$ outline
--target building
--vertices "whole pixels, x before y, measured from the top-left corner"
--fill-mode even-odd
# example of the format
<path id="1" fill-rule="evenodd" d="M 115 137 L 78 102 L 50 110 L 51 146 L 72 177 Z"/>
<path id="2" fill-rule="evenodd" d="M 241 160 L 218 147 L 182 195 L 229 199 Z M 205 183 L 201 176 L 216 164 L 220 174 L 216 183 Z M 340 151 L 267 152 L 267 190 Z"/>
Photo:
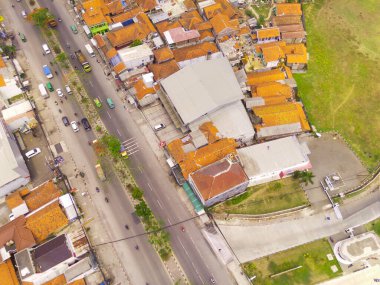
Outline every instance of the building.
<path id="1" fill-rule="evenodd" d="M 223 54 L 219 50 L 215 43 L 207 42 L 202 42 L 204 43 L 197 44 L 190 46 L 179 48 L 172 51 L 174 56 L 174 58 L 178 65 L 181 69 L 189 65 L 196 63 L 205 61 L 211 59 L 222 58 Z"/>
<path id="2" fill-rule="evenodd" d="M 274 12 L 276 16 L 301 16 L 302 14 L 301 4 L 299 3 L 277 3 L 279 4 L 275 4 L 274 11 Z"/>
<path id="3" fill-rule="evenodd" d="M 232 37 L 238 34 L 239 30 L 239 21 L 236 19 L 232 19 L 232 20 L 227 16 L 223 14 L 218 14 L 210 20 L 210 22 L 213 28 L 215 34 L 218 39 L 225 37 Z"/>
<path id="4" fill-rule="evenodd" d="M 259 43 L 265 43 L 269 42 L 278 41 L 280 40 L 280 30 L 276 27 L 271 27 L 273 28 L 268 28 L 260 29 L 256 30 L 256 35 L 258 44 Z"/>
<path id="5" fill-rule="evenodd" d="M 182 27 L 177 27 L 172 29 L 171 29 L 164 32 L 164 37 L 168 45 L 172 48 L 177 47 L 181 47 L 189 45 L 198 42 L 200 38 L 200 33 L 196 30 L 186 30 Z"/>
<path id="6" fill-rule="evenodd" d="M 232 156 L 223 159 L 207 166 L 189 175 L 189 182 L 194 191 L 204 206 L 209 207 L 241 193 L 246 190 L 249 182 L 248 178 L 238 161 Z"/>
<path id="7" fill-rule="evenodd" d="M 2 285 L 19 285 L 19 281 L 18 281 L 14 266 L 13 265 L 11 260 L 9 259 L 4 262 L 1 262 L 0 260 L 0 273 Z"/>
<path id="8" fill-rule="evenodd" d="M 311 164 L 308 156 L 310 153 L 306 143 L 299 144 L 298 139 L 294 136 L 275 140 L 238 149 L 237 152 L 241 163 L 249 179 L 249 186 L 265 183 L 287 177 L 297 170 L 306 170 L 311 168 Z"/>
<path id="9" fill-rule="evenodd" d="M 111 60 L 115 63 L 120 62 L 120 61 L 124 63 L 125 67 L 130 70 L 139 67 L 147 65 L 153 62 L 154 59 L 153 52 L 150 47 L 146 44 L 144 42 L 144 44 L 133 47 L 128 47 L 120 49 L 117 52 L 117 57 L 115 57 Z"/>
<path id="10" fill-rule="evenodd" d="M 35 117 L 34 111 L 32 106 L 29 101 L 25 101 L 14 104 L 8 108 L 1 111 L 5 123 L 10 131 L 17 131 L 26 132 L 31 130 L 29 129 L 36 127 L 38 123 Z"/>
<path id="11" fill-rule="evenodd" d="M 30 175 L 25 163 L 24 159 L 18 147 L 15 139 L 13 134 L 9 133 L 1 120 L 0 121 L 0 155 L 1 159 L 0 168 L 0 198 L 19 188 L 26 185 L 30 182 Z"/>

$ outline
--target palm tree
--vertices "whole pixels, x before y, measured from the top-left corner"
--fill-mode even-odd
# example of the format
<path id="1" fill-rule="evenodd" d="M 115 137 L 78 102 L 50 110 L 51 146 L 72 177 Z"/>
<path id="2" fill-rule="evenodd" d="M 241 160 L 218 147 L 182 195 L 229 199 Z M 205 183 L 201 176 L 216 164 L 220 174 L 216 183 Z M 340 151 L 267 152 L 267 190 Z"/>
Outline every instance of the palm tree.
<path id="1" fill-rule="evenodd" d="M 293 177 L 294 179 L 298 179 L 302 184 L 303 182 L 306 186 L 310 183 L 313 184 L 313 178 L 315 177 L 313 173 L 312 172 L 307 170 L 302 171 L 298 171 L 298 170 L 293 173 Z"/>

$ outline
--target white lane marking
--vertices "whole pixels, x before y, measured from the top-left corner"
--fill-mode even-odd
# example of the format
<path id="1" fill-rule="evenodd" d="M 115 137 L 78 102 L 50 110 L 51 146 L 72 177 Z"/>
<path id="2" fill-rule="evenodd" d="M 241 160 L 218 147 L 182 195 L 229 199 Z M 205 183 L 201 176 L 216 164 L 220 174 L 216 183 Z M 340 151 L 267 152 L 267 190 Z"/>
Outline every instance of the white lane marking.
<path id="1" fill-rule="evenodd" d="M 169 223 L 170 226 L 172 224 L 170 219 L 168 217 L 167 219 Z"/>
<path id="2" fill-rule="evenodd" d="M 98 101 L 103 102 L 103 100 L 99 97 L 97 98 L 100 100 Z"/>
<path id="3" fill-rule="evenodd" d="M 110 119 L 111 119 L 111 116 L 107 110 L 107 113 Z"/>
<path id="4" fill-rule="evenodd" d="M 121 137 L 121 134 L 119 130 L 117 128 L 116 130 L 120 137 Z"/>
<path id="5" fill-rule="evenodd" d="M 182 243 L 180 239 L 178 239 L 180 244 L 181 244 L 182 248 L 183 246 L 184 251 L 189 258 L 190 258 L 190 257 L 187 251 Z"/>
<path id="6" fill-rule="evenodd" d="M 89 83 L 91 86 L 92 88 L 93 86 L 93 85 L 92 81 L 89 81 Z"/>
<path id="7" fill-rule="evenodd" d="M 202 283 L 203 285 L 204 283 L 204 282 L 202 278 L 194 264 L 191 260 L 189 255 L 187 251 L 182 243 L 180 239 L 178 239 L 184 251 L 190 260 L 193 267 L 195 271 L 200 279 Z"/>
<path id="8" fill-rule="evenodd" d="M 160 202 L 159 201 L 158 199 L 157 202 L 161 209 L 163 209 L 163 208 Z"/>
<path id="9" fill-rule="evenodd" d="M 153 192 L 153 190 L 149 183 L 147 183 L 149 189 Z"/>

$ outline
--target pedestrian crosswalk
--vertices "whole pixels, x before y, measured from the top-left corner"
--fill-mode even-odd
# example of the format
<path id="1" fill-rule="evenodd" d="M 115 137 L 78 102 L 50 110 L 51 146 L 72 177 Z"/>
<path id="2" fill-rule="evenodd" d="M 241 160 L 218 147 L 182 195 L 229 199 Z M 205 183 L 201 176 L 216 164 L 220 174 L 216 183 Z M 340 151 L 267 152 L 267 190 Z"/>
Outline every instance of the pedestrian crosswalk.
<path id="1" fill-rule="evenodd" d="M 128 156 L 132 155 L 137 152 L 139 151 L 139 147 L 137 142 L 135 138 L 134 139 L 133 137 L 126 140 L 121 143 L 122 151 L 125 151 Z"/>

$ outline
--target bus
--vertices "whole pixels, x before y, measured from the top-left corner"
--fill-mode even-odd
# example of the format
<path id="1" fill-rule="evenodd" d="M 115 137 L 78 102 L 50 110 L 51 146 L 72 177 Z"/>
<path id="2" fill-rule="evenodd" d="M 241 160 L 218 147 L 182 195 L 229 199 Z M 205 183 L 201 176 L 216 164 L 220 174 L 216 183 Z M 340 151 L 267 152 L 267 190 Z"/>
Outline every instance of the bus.
<path id="1" fill-rule="evenodd" d="M 90 30 L 87 25 L 83 25 L 83 27 L 84 31 L 89 39 L 93 38 L 92 37 L 92 34 Z"/>

